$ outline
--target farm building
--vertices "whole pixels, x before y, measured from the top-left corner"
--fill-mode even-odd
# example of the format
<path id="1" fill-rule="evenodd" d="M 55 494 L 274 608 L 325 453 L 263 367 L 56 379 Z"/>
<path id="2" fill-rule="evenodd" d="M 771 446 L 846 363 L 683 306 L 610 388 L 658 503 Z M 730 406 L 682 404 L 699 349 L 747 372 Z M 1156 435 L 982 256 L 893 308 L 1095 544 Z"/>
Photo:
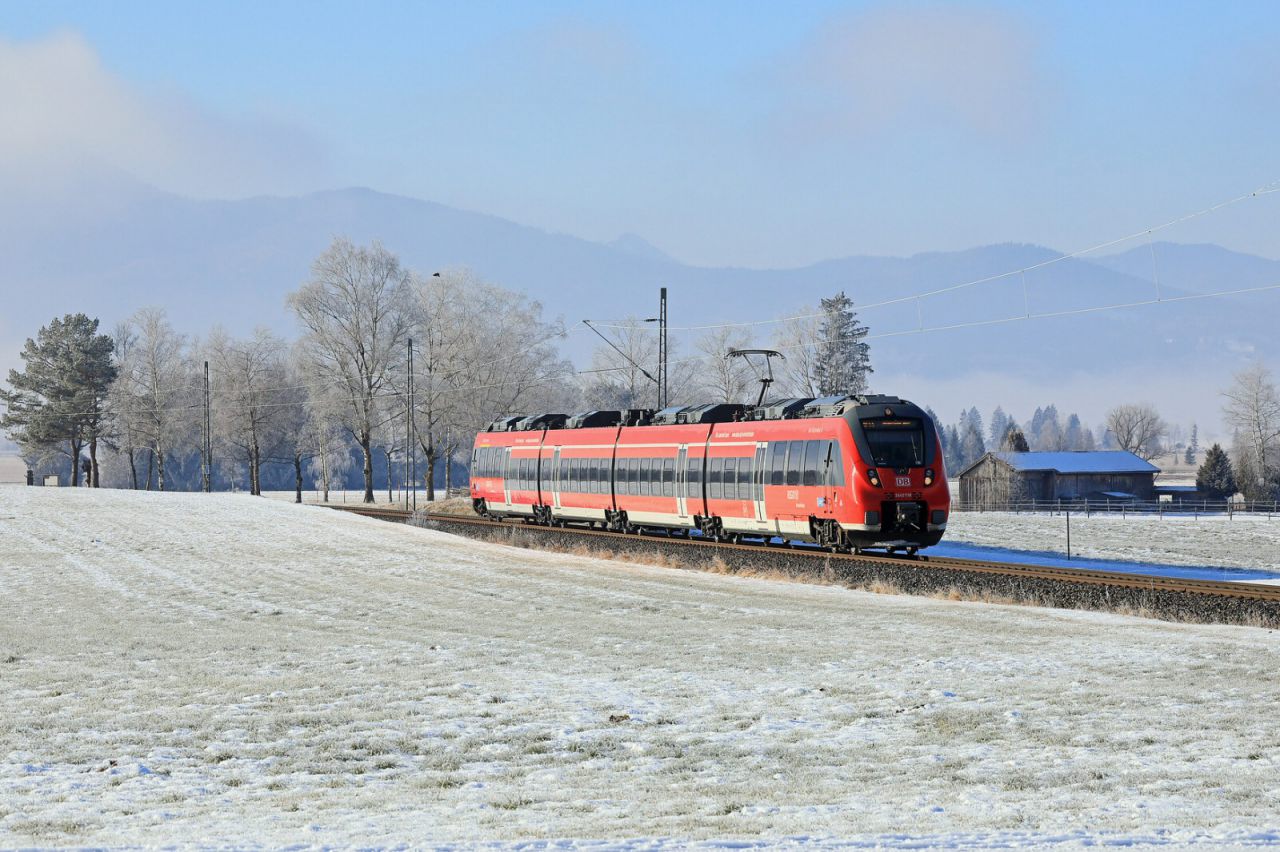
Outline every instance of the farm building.
<path id="1" fill-rule="evenodd" d="M 999 507 L 1013 502 L 1033 500 L 1153 500 L 1155 496 L 1154 478 L 1160 469 L 1127 451 L 1066 451 L 1062 452 L 1010 452 L 988 453 L 959 473 L 961 505 L 973 507 Z"/>

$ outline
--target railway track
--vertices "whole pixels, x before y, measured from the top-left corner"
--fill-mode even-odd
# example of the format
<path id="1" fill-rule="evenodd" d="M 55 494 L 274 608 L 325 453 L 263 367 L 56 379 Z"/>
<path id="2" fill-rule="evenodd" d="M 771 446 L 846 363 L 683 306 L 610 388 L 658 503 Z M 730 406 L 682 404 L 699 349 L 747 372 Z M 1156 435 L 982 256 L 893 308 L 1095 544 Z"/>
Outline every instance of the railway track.
<path id="1" fill-rule="evenodd" d="M 656 534 L 626 534 L 573 527 L 546 527 L 519 522 L 384 508 L 334 507 L 369 517 L 405 523 L 409 522 L 485 540 L 518 542 L 527 546 L 570 546 L 581 543 L 622 554 L 661 551 L 690 566 L 718 557 L 734 569 L 769 568 L 797 576 L 824 576 L 853 581 L 889 580 L 905 592 L 930 594 L 951 589 L 965 596 L 1008 598 L 1016 601 L 1074 608 L 1132 611 L 1177 621 L 1201 621 L 1280 626 L 1280 586 L 1191 579 L 931 556 L 914 559 L 902 556 L 834 553 L 814 547 L 755 543 L 735 544 Z"/>

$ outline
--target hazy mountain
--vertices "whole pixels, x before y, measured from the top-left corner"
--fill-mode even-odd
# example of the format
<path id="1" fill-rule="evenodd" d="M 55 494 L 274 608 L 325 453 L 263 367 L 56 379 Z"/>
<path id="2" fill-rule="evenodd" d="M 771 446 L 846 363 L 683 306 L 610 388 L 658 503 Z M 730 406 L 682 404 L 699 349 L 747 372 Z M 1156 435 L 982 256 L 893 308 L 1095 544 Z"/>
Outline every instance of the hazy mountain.
<path id="1" fill-rule="evenodd" d="M 262 197 L 233 201 L 199 201 L 162 193 L 121 177 L 50 196 L 0 199 L 0 296 L 0 367 L 14 366 L 21 341 L 53 316 L 77 309 L 101 317 L 106 328 L 144 304 L 164 305 L 181 330 L 202 335 L 216 322 L 242 334 L 258 323 L 294 334 L 284 296 L 307 278 L 310 263 L 338 233 L 360 242 L 379 239 L 407 264 L 424 272 L 465 264 L 487 279 L 527 292 L 578 332 L 581 318 L 601 320 L 655 314 L 658 286 L 669 287 L 673 326 L 774 319 L 842 289 L 864 307 L 902 298 L 898 304 L 863 308 L 862 317 L 872 328 L 876 375 L 888 383 L 904 376 L 935 382 L 959 376 L 1004 376 L 1024 382 L 1032 393 L 1047 377 L 1071 374 L 1097 377 L 1211 367 L 1221 376 L 1252 351 L 1273 351 L 1274 293 L 1089 312 L 1092 308 L 1154 299 L 1149 247 L 1087 261 L 1073 259 L 1003 278 L 971 283 L 1058 257 L 1045 247 L 1010 244 L 900 258 L 857 255 L 794 269 L 699 268 L 679 263 L 634 234 L 602 244 L 436 204 L 357 188 L 292 198 Z M 1205 245 L 1156 245 L 1162 296 L 1280 282 L 1280 263 Z M 589 334 L 574 333 L 564 344 L 569 355 L 583 360 L 595 344 Z M 1016 321 L 1028 313 L 1065 313 L 1054 318 Z M 694 332 L 672 334 L 686 351 Z M 956 289 L 919 300 L 911 295 L 948 288 Z M 766 346 L 772 325 L 755 327 Z M 978 392 L 971 387 L 958 390 L 956 400 Z M 965 326 L 921 335 L 915 330 Z"/>

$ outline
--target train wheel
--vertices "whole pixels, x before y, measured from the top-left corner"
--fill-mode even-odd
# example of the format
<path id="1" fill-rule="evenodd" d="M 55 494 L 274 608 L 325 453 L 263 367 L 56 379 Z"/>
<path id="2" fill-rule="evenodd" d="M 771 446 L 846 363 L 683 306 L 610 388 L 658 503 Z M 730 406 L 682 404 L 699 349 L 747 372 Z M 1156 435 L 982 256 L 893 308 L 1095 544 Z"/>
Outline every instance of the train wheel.
<path id="1" fill-rule="evenodd" d="M 914 546 L 907 548 L 907 555 L 914 558 L 918 554 L 919 548 Z"/>

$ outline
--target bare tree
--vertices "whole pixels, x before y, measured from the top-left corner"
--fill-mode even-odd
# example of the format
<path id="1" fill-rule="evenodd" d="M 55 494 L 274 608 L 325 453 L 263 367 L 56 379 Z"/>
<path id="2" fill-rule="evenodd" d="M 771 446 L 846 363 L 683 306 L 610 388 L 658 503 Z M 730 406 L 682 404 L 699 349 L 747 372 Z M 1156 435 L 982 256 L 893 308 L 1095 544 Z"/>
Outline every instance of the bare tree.
<path id="1" fill-rule="evenodd" d="M 373 503 L 373 434 L 383 415 L 381 409 L 385 395 L 394 394 L 393 380 L 402 363 L 410 322 L 408 273 L 401 267 L 397 258 L 375 241 L 369 248 L 357 247 L 344 238 L 338 238 L 313 264 L 311 280 L 288 298 L 306 331 L 302 346 L 314 372 L 321 380 L 341 388 L 346 404 L 342 411 L 342 422 L 363 453 L 364 501 Z"/>
<path id="2" fill-rule="evenodd" d="M 335 400 L 332 392 L 325 393 L 326 388 L 312 386 L 308 395 L 306 417 L 306 437 L 311 447 L 311 455 L 308 470 L 316 487 L 322 492 L 322 500 L 327 504 L 330 500 L 330 490 L 344 483 L 351 464 L 349 446 L 344 439 L 345 432 L 341 426 L 341 412 L 345 407 L 342 399 Z"/>
<path id="3" fill-rule="evenodd" d="M 649 408 L 656 404 L 659 355 L 657 328 L 635 318 L 629 318 L 620 323 L 600 329 L 614 346 L 602 342 L 595 350 L 583 389 L 585 405 L 593 409 Z M 699 357 L 680 358 L 676 345 L 670 344 L 668 351 L 668 391 L 670 400 L 692 402 L 700 393 L 698 378 Z"/>
<path id="4" fill-rule="evenodd" d="M 1107 426 L 1117 446 L 1132 453 L 1145 460 L 1149 460 L 1162 453 L 1161 439 L 1166 433 L 1167 427 L 1153 406 L 1147 403 L 1119 405 L 1107 414 Z"/>
<path id="5" fill-rule="evenodd" d="M 215 329 L 206 347 L 211 367 L 215 418 L 215 433 L 220 441 L 243 460 L 247 469 L 249 492 L 254 495 L 261 495 L 261 469 L 265 458 L 271 456 L 282 438 L 289 401 L 285 343 L 265 328 L 257 328 L 251 337 L 243 340 L 230 339 L 222 329 Z"/>
<path id="6" fill-rule="evenodd" d="M 797 312 L 800 316 L 789 318 L 778 327 L 773 338 L 774 347 L 786 357 L 778 366 L 777 383 L 779 391 L 778 396 L 786 395 L 815 398 L 820 395 L 814 375 L 816 367 L 821 318 L 813 306 L 808 306 Z"/>
<path id="7" fill-rule="evenodd" d="M 1226 399 L 1224 412 L 1235 434 L 1234 458 L 1238 472 L 1238 485 L 1249 499 L 1266 498 L 1280 486 L 1280 395 L 1269 371 L 1259 362 L 1235 375 L 1233 385 L 1222 394 Z"/>
<path id="8" fill-rule="evenodd" d="M 709 401 L 732 403 L 748 401 L 750 387 L 758 380 L 749 363 L 744 358 L 728 356 L 731 351 L 749 347 L 750 339 L 744 331 L 733 327 L 724 327 L 710 331 L 698 340 L 697 349 L 703 360 L 701 371 L 705 394 Z"/>
<path id="9" fill-rule="evenodd" d="M 145 487 L 150 490 L 154 473 L 158 490 L 166 490 L 166 465 L 169 455 L 193 424 L 194 402 L 194 386 L 186 351 L 186 339 L 174 331 L 162 309 L 148 308 L 137 312 L 117 333 L 125 333 L 132 342 L 121 364 L 117 382 L 121 387 L 113 393 L 113 399 L 123 407 L 132 434 L 148 452 Z M 136 488 L 137 477 L 131 452 L 131 467 Z"/>

